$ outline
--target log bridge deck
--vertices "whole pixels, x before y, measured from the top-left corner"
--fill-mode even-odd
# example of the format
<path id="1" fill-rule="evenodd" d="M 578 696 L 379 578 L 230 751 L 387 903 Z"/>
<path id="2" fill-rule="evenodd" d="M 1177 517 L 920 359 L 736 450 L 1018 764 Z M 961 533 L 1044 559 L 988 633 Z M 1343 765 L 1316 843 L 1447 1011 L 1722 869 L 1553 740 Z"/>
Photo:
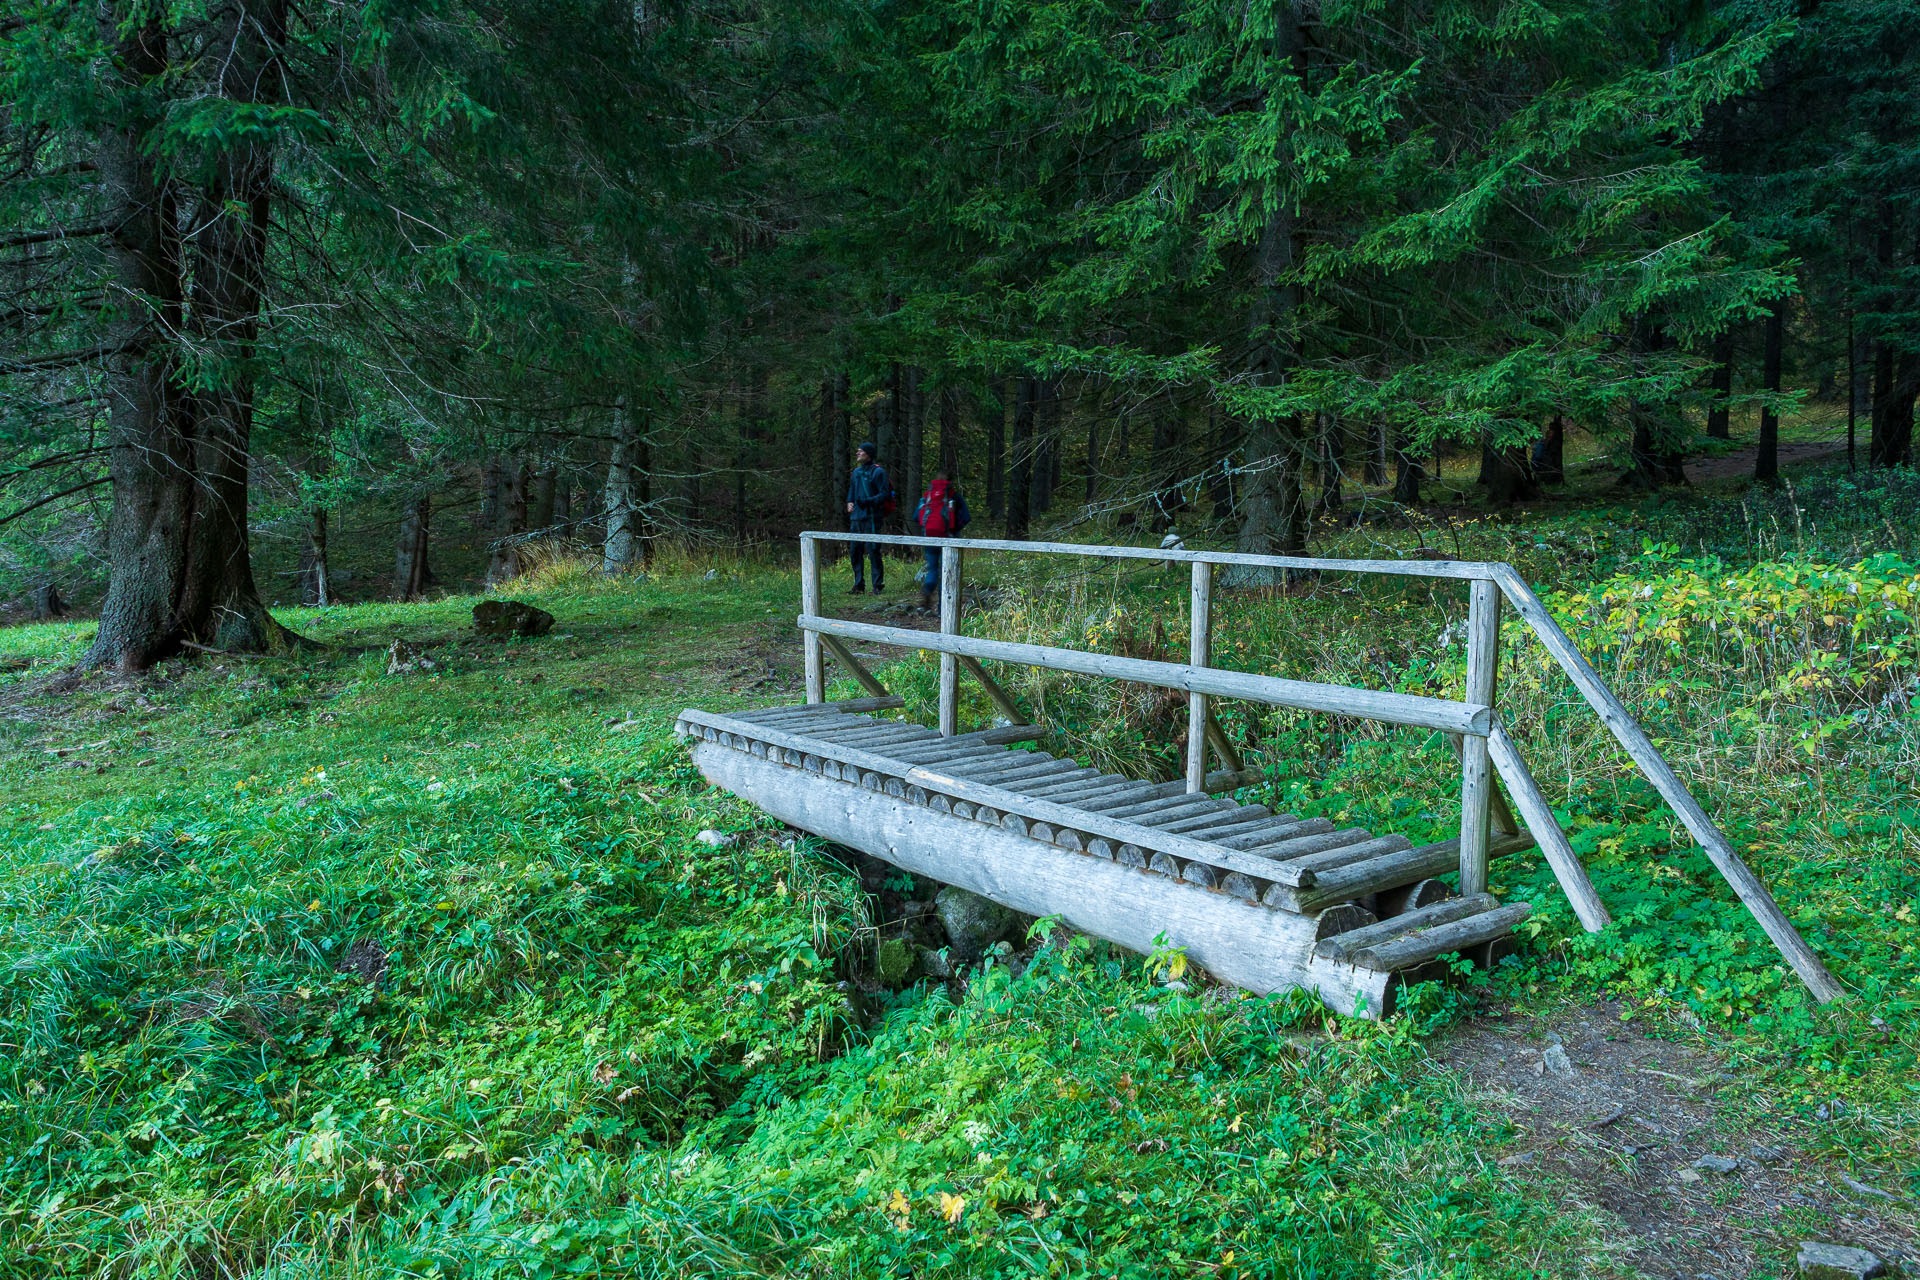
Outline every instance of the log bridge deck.
<path id="1" fill-rule="evenodd" d="M 1339 1012 L 1381 1017 L 1401 984 L 1443 968 L 1438 958 L 1456 952 L 1483 966 L 1505 950 L 1530 905 L 1500 902 L 1486 890 L 1489 858 L 1538 845 L 1587 930 L 1607 928 L 1610 918 L 1496 712 L 1500 603 L 1511 603 L 1679 816 L 1818 999 L 1833 999 L 1841 990 L 1660 755 L 1510 566 L 1503 564 L 1334 560 L 1060 544 L 803 533 L 801 629 L 806 647 L 806 704 L 721 715 L 687 709 L 677 721 L 704 776 L 792 825 L 1032 915 L 1058 915 L 1077 928 L 1145 953 L 1165 939 L 1221 978 L 1257 992 L 1304 987 Z M 1210 666 L 1212 574 L 1217 564 L 1277 573 L 1314 569 L 1464 580 L 1469 592 L 1467 677 L 1463 700 L 1416 697 L 1222 670 Z M 1443 731 L 1459 748 L 1462 772 L 1460 837 L 1430 844 L 1241 803 L 1218 794 L 1258 780 L 1214 721 L 1209 701 L 1223 696 Z M 1192 566 L 1190 660 L 1177 664 L 968 637 L 959 631 L 961 557 L 975 550 L 1190 562 Z M 1008 662 L 1186 690 L 1189 709 L 1185 778 L 1144 783 L 1025 747 L 1043 737 L 981 663 Z M 818 543 L 857 540 L 942 549 L 939 633 L 821 617 Z M 847 639 L 933 651 L 941 658 L 938 728 L 873 715 L 902 705 L 847 647 Z M 958 726 L 958 674 L 964 667 L 1010 724 L 963 733 Z M 831 653 L 871 695 L 831 704 L 824 699 L 826 654 Z M 1438 878 L 1457 871 L 1458 895 Z"/>

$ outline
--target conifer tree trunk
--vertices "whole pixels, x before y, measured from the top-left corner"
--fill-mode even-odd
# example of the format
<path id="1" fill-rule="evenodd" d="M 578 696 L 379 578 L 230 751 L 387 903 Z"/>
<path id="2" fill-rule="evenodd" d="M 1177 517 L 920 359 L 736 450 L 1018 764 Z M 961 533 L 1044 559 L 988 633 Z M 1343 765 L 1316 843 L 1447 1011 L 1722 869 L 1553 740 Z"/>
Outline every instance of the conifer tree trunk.
<path id="1" fill-rule="evenodd" d="M 1395 458 L 1395 477 L 1393 495 L 1395 501 L 1404 505 L 1416 505 L 1420 500 L 1420 483 L 1425 478 L 1423 464 L 1413 454 L 1405 431 L 1397 433 L 1394 452 Z"/>
<path id="2" fill-rule="evenodd" d="M 1776 299 L 1770 306 L 1764 324 L 1763 377 L 1764 387 L 1770 396 L 1779 394 L 1781 388 L 1784 329 L 1784 304 Z M 1777 409 L 1769 402 L 1761 410 L 1755 465 L 1755 479 L 1759 484 L 1776 485 L 1779 481 L 1778 445 L 1779 439 Z"/>
<path id="3" fill-rule="evenodd" d="M 843 530 L 849 527 L 845 503 L 850 482 L 852 441 L 851 396 L 850 375 L 843 370 L 833 376 L 833 396 L 828 427 L 830 438 L 828 447 L 831 470 L 831 486 L 828 528 Z M 827 544 L 829 550 L 846 544 Z"/>
<path id="4" fill-rule="evenodd" d="M 1320 510 L 1330 513 L 1340 510 L 1343 504 L 1343 473 L 1340 452 L 1340 436 L 1338 420 L 1331 414 L 1319 414 L 1320 470 L 1321 483 Z"/>
<path id="5" fill-rule="evenodd" d="M 548 529 L 553 525 L 557 500 L 558 469 L 555 463 L 548 461 L 539 468 L 535 476 L 529 527 L 536 530 Z"/>
<path id="6" fill-rule="evenodd" d="M 312 607 L 325 607 L 333 603 L 328 546 L 329 514 L 325 507 L 314 507 L 309 512 L 306 536 L 297 572 L 303 604 Z"/>
<path id="7" fill-rule="evenodd" d="M 1388 434 L 1384 420 L 1375 418 L 1369 420 L 1366 430 L 1366 453 L 1363 476 L 1363 483 L 1369 486 L 1377 486 L 1386 483 L 1388 451 Z"/>
<path id="8" fill-rule="evenodd" d="M 960 394 L 956 387 L 950 385 L 943 388 L 940 394 L 940 431 L 938 468 L 946 474 L 955 484 L 959 483 L 961 432 Z"/>
<path id="9" fill-rule="evenodd" d="M 1005 431 L 1007 414 L 1016 397 L 1017 379 L 1005 379 L 1002 384 L 1003 393 L 987 415 L 986 465 L 987 469 L 987 502 L 989 514 L 997 519 L 1006 515 L 1006 500 Z"/>
<path id="10" fill-rule="evenodd" d="M 123 24 L 117 6 L 101 5 L 98 20 L 125 103 L 114 124 L 101 126 L 95 155 L 108 214 L 110 260 L 118 287 L 132 300 L 107 346 L 108 452 L 113 505 L 108 527 L 109 585 L 96 636 L 81 665 L 141 670 L 192 641 L 231 651 L 274 649 L 297 640 L 271 619 L 254 583 L 249 556 L 248 511 L 254 357 L 264 280 L 272 175 L 272 144 L 254 135 L 227 140 L 216 152 L 189 212 L 190 269 L 184 257 L 179 187 L 157 162 L 150 137 L 169 108 L 164 93 L 197 91 L 190 82 L 174 90 L 165 14 L 151 9 L 142 22 Z M 214 12 L 207 37 L 214 79 L 203 91 L 235 101 L 277 104 L 285 98 L 278 53 L 285 36 L 285 0 L 239 0 Z M 191 394 L 176 379 L 182 342 L 191 342 L 213 380 Z"/>
<path id="11" fill-rule="evenodd" d="M 1009 446 L 1011 457 L 1011 473 L 1006 489 L 1006 538 L 1016 540 L 1029 538 L 1031 480 L 1033 465 L 1033 432 L 1036 413 L 1037 379 L 1023 376 L 1018 381 L 1014 406 L 1012 436 Z"/>
<path id="12" fill-rule="evenodd" d="M 1534 478 L 1543 484 L 1565 484 L 1564 451 L 1565 425 L 1564 415 L 1556 413 L 1552 416 L 1542 435 L 1538 463 L 1534 468 Z"/>
<path id="13" fill-rule="evenodd" d="M 1034 379 L 1034 404 L 1031 448 L 1033 458 L 1029 473 L 1028 515 L 1047 513 L 1051 506 L 1052 486 L 1056 457 L 1059 400 L 1056 379 Z"/>
<path id="14" fill-rule="evenodd" d="M 638 413 L 628 397 L 621 397 L 614 410 L 614 439 L 610 452 L 603 498 L 605 533 L 602 546 L 602 572 L 610 575 L 623 572 L 642 558 L 641 511 L 637 490 L 637 477 L 644 474 L 643 437 Z"/>
<path id="15" fill-rule="evenodd" d="M 925 488 L 923 471 L 925 430 L 927 407 L 923 384 L 925 375 L 919 365 L 907 369 L 907 416 L 905 430 L 905 483 L 901 496 L 902 519 L 908 525 L 908 532 L 918 534 L 920 529 L 914 514 L 920 496 Z"/>
<path id="16" fill-rule="evenodd" d="M 1730 328 L 1715 336 L 1712 349 L 1713 372 L 1712 377 L 1713 397 L 1707 418 L 1706 435 L 1713 439 L 1730 439 L 1730 401 L 1732 386 L 1733 339 Z"/>
<path id="17" fill-rule="evenodd" d="M 507 469 L 503 491 L 501 526 L 496 530 L 487 576 L 490 586 L 517 577 L 521 570 L 521 558 L 517 539 L 527 531 L 530 468 L 523 463 Z"/>
<path id="18" fill-rule="evenodd" d="M 431 500 L 424 494 L 407 501 L 401 523 L 396 558 L 393 594 L 397 601 L 412 601 L 420 599 L 424 593 L 428 577 L 428 546 Z"/>

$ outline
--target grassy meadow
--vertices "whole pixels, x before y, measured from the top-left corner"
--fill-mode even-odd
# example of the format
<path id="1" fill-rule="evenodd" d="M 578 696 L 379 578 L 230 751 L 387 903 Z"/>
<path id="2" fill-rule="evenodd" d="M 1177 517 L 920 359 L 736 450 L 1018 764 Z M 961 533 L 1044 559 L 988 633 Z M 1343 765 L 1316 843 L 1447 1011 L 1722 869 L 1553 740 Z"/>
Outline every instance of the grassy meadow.
<path id="1" fill-rule="evenodd" d="M 1818 1009 L 1547 660 L 1509 624 L 1503 710 L 1618 923 L 1585 936 L 1535 854 L 1496 864 L 1495 891 L 1536 905 L 1519 954 L 1493 974 L 1419 990 L 1384 1024 L 1333 1019 L 1301 999 L 1165 988 L 1142 960 L 1041 925 L 1015 966 L 992 962 L 960 983 L 879 984 L 872 954 L 891 926 L 852 870 L 699 780 L 670 730 L 674 711 L 798 700 L 797 575 L 778 557 L 674 555 L 643 577 L 610 581 L 562 560 L 511 588 L 558 617 L 550 636 L 488 643 L 470 632 L 471 597 L 279 612 L 326 649 L 279 659 L 196 658 L 54 694 L 45 683 L 85 647 L 87 622 L 0 630 L 0 1274 L 149 1277 L 934 1276 L 1527 1277 L 1647 1274 L 1644 1232 L 1529 1151 L 1529 1122 L 1466 1084 L 1449 1049 L 1496 1022 L 1528 1037 L 1575 1015 L 1718 1064 L 1692 1087 L 1714 1118 L 1699 1150 L 1733 1149 L 1758 1131 L 1789 1135 L 1801 1202 L 1759 1202 L 1707 1186 L 1674 1193 L 1752 1246 L 1756 1275 L 1789 1275 L 1794 1238 L 1846 1238 L 1867 1214 L 1883 1239 L 1912 1242 L 1920 1193 L 1920 903 L 1916 611 L 1920 606 L 1920 489 L 1822 471 L 1783 494 L 1552 512 L 1521 525 L 1465 515 L 1421 530 L 1360 525 L 1329 545 L 1391 555 L 1419 542 L 1519 565 L 1715 814 L 1853 996 Z M 1464 595 L 1454 588 L 1321 580 L 1272 594 L 1223 594 L 1215 624 L 1221 664 L 1430 694 L 1458 687 Z M 1244 795 L 1430 839 L 1457 823 L 1457 767 L 1443 742 L 1409 731 L 1231 707 L 1226 719 L 1269 775 Z M 1157 656 L 1183 643 L 1184 576 L 1013 559 L 977 567 L 970 630 Z M 1151 692 L 1011 671 L 1007 681 L 1073 752 L 1132 769 L 1172 772 L 1175 711 Z M 932 661 L 904 656 L 880 673 L 922 715 L 935 691 Z M 432 662 L 389 674 L 396 639 Z"/>

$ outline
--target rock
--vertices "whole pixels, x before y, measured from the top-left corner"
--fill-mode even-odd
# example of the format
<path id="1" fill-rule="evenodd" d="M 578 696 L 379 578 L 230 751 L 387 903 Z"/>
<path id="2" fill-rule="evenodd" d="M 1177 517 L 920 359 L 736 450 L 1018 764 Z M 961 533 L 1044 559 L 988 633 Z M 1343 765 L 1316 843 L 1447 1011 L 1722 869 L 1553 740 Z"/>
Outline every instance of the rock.
<path id="1" fill-rule="evenodd" d="M 738 836 L 724 833 L 711 829 L 704 829 L 695 836 L 696 842 L 715 848 L 727 847 L 736 843 Z"/>
<path id="2" fill-rule="evenodd" d="M 951 978 L 953 971 L 946 949 L 937 950 L 923 949 L 919 955 L 922 971 L 929 976 L 941 979 Z"/>
<path id="3" fill-rule="evenodd" d="M 709 569 L 703 576 L 703 581 L 711 582 L 717 580 L 718 576 L 717 569 Z"/>
<path id="4" fill-rule="evenodd" d="M 1810 1280 L 1869 1280 L 1886 1274 L 1886 1265 L 1878 1256 L 1864 1249 L 1821 1242 L 1805 1241 L 1799 1245 L 1797 1261 L 1799 1275 Z"/>
<path id="5" fill-rule="evenodd" d="M 882 940 L 877 950 L 876 971 L 882 982 L 888 985 L 897 985 L 907 980 L 912 971 L 914 960 L 914 953 L 904 940 L 895 938 Z"/>
<path id="6" fill-rule="evenodd" d="M 1498 1162 L 1500 1167 L 1508 1168 L 1534 1164 L 1536 1160 L 1536 1153 L 1528 1151 L 1501 1158 Z"/>
<path id="7" fill-rule="evenodd" d="M 1741 1160 L 1718 1155 L 1708 1154 L 1700 1157 L 1693 1162 L 1692 1167 L 1703 1174 L 1729 1175 L 1737 1171 L 1741 1166 Z"/>
<path id="8" fill-rule="evenodd" d="M 1768 1165 L 1780 1163 L 1786 1158 L 1783 1149 L 1757 1143 L 1750 1146 L 1748 1155 L 1757 1162 Z"/>
<path id="9" fill-rule="evenodd" d="M 1702 1181 L 1702 1174 L 1692 1168 L 1688 1167 L 1677 1170 L 1675 1175 L 1678 1181 L 1685 1183 L 1693 1183 Z"/>
<path id="10" fill-rule="evenodd" d="M 1005 936 L 1014 923 L 1014 913 L 984 897 L 949 885 L 938 893 L 935 900 L 936 910 L 949 936 L 954 958 L 963 960 L 977 957 Z"/>
<path id="11" fill-rule="evenodd" d="M 475 632 L 490 637 L 523 636 L 529 637 L 544 635 L 553 627 L 555 620 L 553 615 L 544 610 L 521 601 L 505 600 L 487 600 L 473 607 L 472 613 Z"/>
<path id="12" fill-rule="evenodd" d="M 1569 1077 L 1575 1074 L 1575 1069 L 1563 1046 L 1558 1043 L 1551 1043 L 1542 1055 L 1542 1061 L 1546 1070 L 1563 1077 Z"/>
<path id="13" fill-rule="evenodd" d="M 1561 1045 L 1564 1043 L 1562 1038 L 1557 1032 L 1547 1031 L 1544 1036 L 1545 1043 L 1552 1045 Z"/>
<path id="14" fill-rule="evenodd" d="M 393 675 L 415 670 L 436 670 L 438 665 L 422 647 L 403 640 L 395 640 L 389 646 L 386 674 Z"/>

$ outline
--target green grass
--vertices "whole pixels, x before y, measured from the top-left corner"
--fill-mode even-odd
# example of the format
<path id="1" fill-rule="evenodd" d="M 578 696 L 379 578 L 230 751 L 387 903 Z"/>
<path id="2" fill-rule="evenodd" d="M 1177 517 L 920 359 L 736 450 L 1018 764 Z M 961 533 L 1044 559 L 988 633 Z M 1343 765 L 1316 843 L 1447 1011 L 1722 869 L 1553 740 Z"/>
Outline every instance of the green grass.
<path id="1" fill-rule="evenodd" d="M 1558 607 L 1599 643 L 1606 667 L 1860 999 L 1814 1011 L 1725 891 L 1536 664 L 1517 657 L 1507 673 L 1515 720 L 1622 927 L 1597 944 L 1581 936 L 1536 859 L 1501 865 L 1499 888 L 1541 908 L 1521 957 L 1486 984 L 1421 991 L 1387 1024 L 1330 1021 L 1299 998 L 1221 1000 L 1155 988 L 1140 960 L 1056 934 L 1018 975 L 992 967 L 961 990 L 868 991 L 875 920 L 857 879 L 804 840 L 789 848 L 751 807 L 703 788 L 669 731 L 673 711 L 796 699 L 795 578 L 781 565 L 709 557 L 618 584 L 557 568 L 524 594 L 559 617 L 551 636 L 496 644 L 470 635 L 467 599 L 284 612 L 293 627 L 335 647 L 286 660 L 197 659 L 52 697 L 34 685 L 84 648 L 87 624 L 11 629 L 1 639 L 0 724 L 0 1274 L 137 1276 L 1026 1275 L 1588 1276 L 1623 1273 L 1614 1226 L 1495 1162 L 1511 1131 L 1426 1058 L 1429 1034 L 1487 1004 L 1542 1011 L 1606 994 L 1659 1033 L 1700 1040 L 1736 1065 L 1727 1124 L 1795 1117 L 1843 1097 L 1847 1118 L 1822 1130 L 1823 1157 L 1913 1196 L 1919 873 L 1912 852 L 1912 721 L 1857 722 L 1850 700 L 1890 631 L 1748 629 L 1754 640 L 1668 650 L 1626 622 L 1608 585 L 1665 516 L 1641 511 L 1542 528 L 1464 523 L 1462 546 L 1568 583 Z M 1222 663 L 1426 692 L 1458 680 L 1457 599 L 1417 586 L 1344 594 L 1329 584 L 1283 598 L 1223 597 Z M 1231 727 L 1262 742 L 1277 799 L 1413 835 L 1445 832 L 1455 777 L 1442 743 L 1235 709 Z M 1142 649 L 1179 642 L 1181 584 L 1150 572 L 1061 575 L 1017 563 L 996 571 L 986 630 Z M 1085 753 L 1144 769 L 1173 767 L 1154 701 L 1036 676 L 1018 684 Z M 1672 625 L 1698 635 L 1689 568 L 1673 549 L 1638 570 Z M 1852 578 L 1791 579 L 1750 539 L 1745 596 L 1780 589 L 1826 609 Z M 1761 697 L 1794 663 L 1831 650 L 1843 662 L 1834 683 Z M 933 691 L 933 665 L 907 659 L 884 676 L 921 705 Z M 385 647 L 398 638 L 424 647 L 436 667 L 387 675 Z M 1814 551 L 1872 535 L 1864 518 L 1802 536 Z M 1751 521 L 1729 507 L 1699 528 L 1732 548 Z M 708 826 L 743 838 L 716 849 L 693 839 Z"/>

